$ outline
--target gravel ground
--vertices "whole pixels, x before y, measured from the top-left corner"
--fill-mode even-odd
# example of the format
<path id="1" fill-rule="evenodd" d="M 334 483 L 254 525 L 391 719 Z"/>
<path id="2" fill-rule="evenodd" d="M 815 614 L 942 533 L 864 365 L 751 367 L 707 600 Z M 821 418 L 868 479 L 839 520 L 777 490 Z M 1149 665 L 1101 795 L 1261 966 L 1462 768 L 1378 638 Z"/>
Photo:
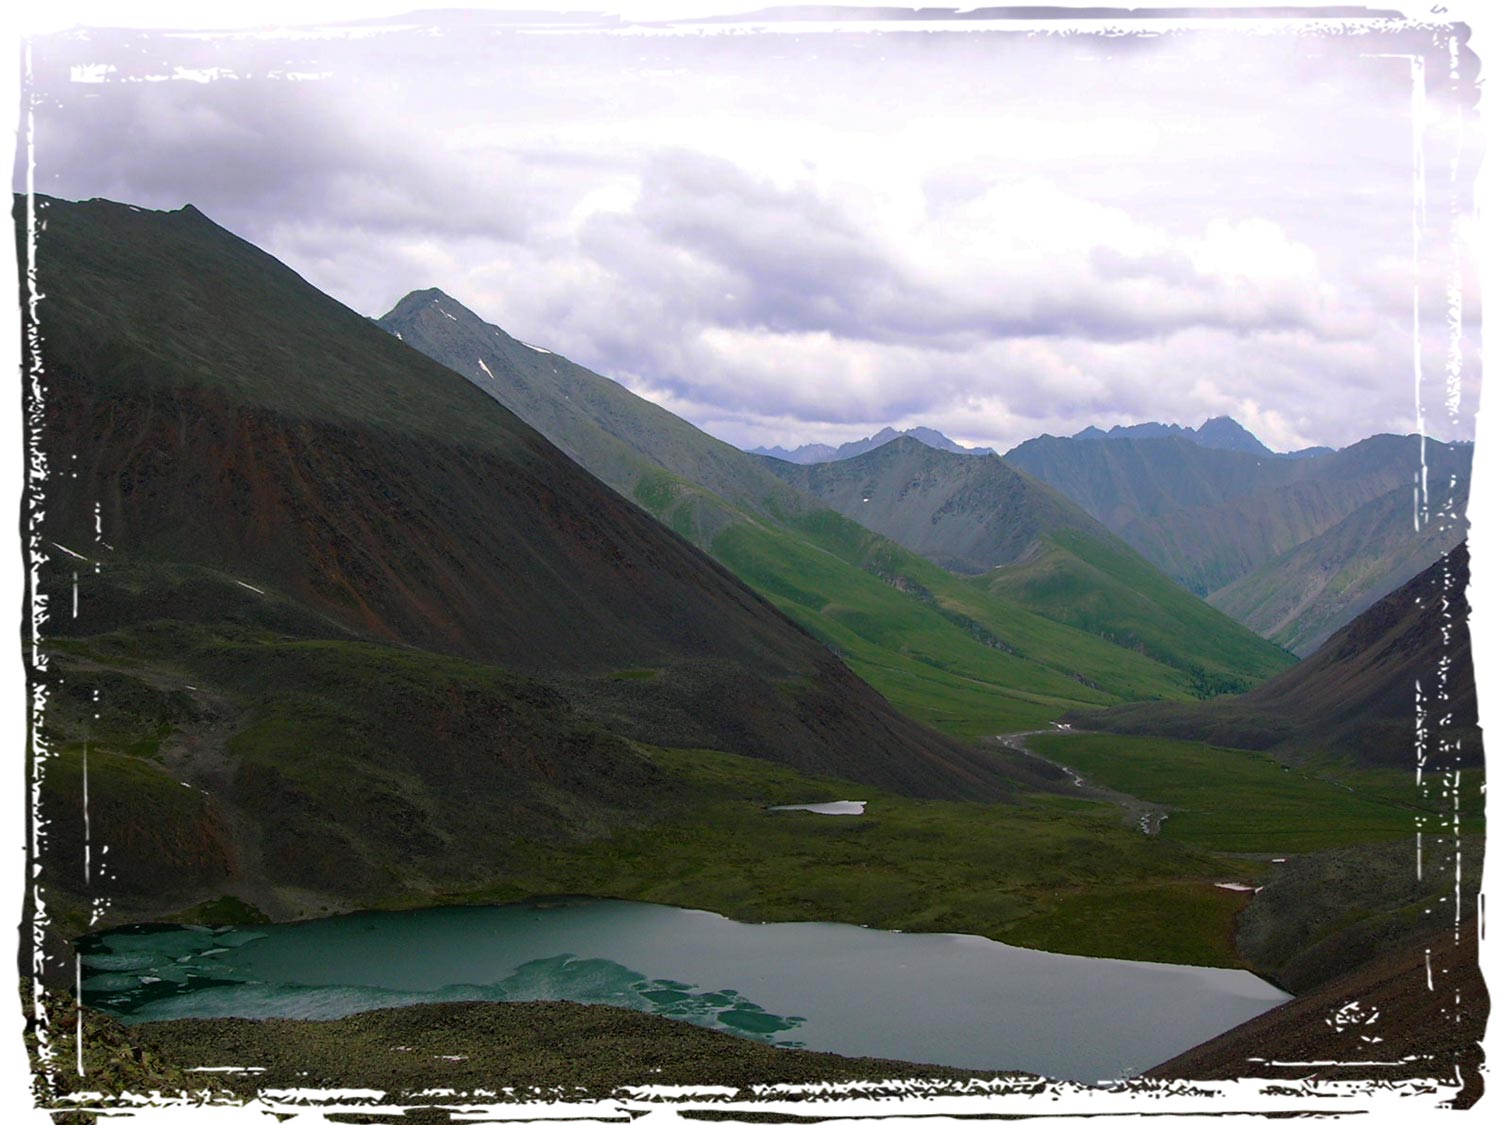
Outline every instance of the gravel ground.
<path id="1" fill-rule="evenodd" d="M 605 1096 L 618 1087 L 641 1085 L 713 1085 L 747 1087 L 755 1084 L 924 1078 L 956 1081 L 997 1077 L 997 1073 L 779 1048 L 661 1017 L 604 1006 L 553 1001 L 496 1003 L 476 1002 L 419 1005 L 365 1012 L 334 1021 L 216 1019 L 168 1021 L 136 1025 L 128 1034 L 143 1046 L 183 1067 L 230 1066 L 263 1067 L 264 1073 L 220 1076 L 227 1087 L 248 1094 L 258 1087 L 349 1087 L 379 1089 L 399 1097 L 434 1088 L 495 1091 L 563 1088 L 561 1097 Z"/>

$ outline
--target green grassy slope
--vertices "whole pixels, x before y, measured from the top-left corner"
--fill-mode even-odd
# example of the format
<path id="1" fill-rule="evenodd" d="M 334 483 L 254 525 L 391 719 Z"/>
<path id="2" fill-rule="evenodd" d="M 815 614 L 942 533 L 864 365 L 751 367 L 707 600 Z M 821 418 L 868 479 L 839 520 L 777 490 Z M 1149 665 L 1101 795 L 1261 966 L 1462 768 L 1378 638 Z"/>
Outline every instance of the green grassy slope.
<path id="1" fill-rule="evenodd" d="M 1467 620 L 1468 549 L 1462 545 L 1336 632 L 1310 657 L 1244 695 L 1195 705 L 1133 704 L 1079 716 L 1080 722 L 1092 729 L 1206 740 L 1221 745 L 1269 751 L 1288 761 L 1328 757 L 1364 765 L 1409 768 L 1422 759 L 1429 774 L 1479 766 L 1482 759 L 1476 689 Z"/>
<path id="2" fill-rule="evenodd" d="M 1248 866 L 1132 831 L 1111 806 L 1037 794 L 1056 775 L 1039 763 L 986 749 L 1016 780 L 1007 804 L 913 799 L 874 785 L 705 748 L 673 748 L 621 737 L 610 714 L 620 693 L 670 674 L 649 669 L 548 679 L 352 637 L 283 598 L 263 598 L 210 571 L 120 566 L 84 586 L 82 621 L 99 611 L 103 632 L 72 631 L 48 641 L 54 697 L 46 713 L 45 741 L 59 750 L 44 794 L 52 830 L 43 855 L 52 917 L 76 931 L 86 926 L 93 894 L 109 894 L 105 923 L 165 916 L 202 923 L 439 903 L 508 901 L 536 893 L 589 893 L 695 906 L 747 919 L 826 919 L 915 930 L 972 932 L 1059 951 L 1205 964 L 1235 964 L 1230 938 L 1237 899 L 1210 886 L 1215 879 L 1250 877 Z M 766 805 L 832 798 L 868 799 L 869 813 L 859 819 L 769 814 Z M 88 754 L 92 847 L 110 858 L 83 880 L 80 764 Z M 110 594 L 105 583 L 127 583 L 136 596 Z"/>
<path id="3" fill-rule="evenodd" d="M 1047 536 L 1029 558 L 971 581 L 1002 592 L 1039 613 L 1082 630 L 1111 638 L 1116 643 L 1189 673 L 1194 693 L 1204 697 L 1246 690 L 1257 681 L 1291 666 L 1295 660 L 1286 652 L 1178 586 L 1130 550 L 1117 550 L 1112 542 L 1066 530 Z"/>
<path id="4" fill-rule="evenodd" d="M 964 581 L 789 486 L 765 461 L 737 451 L 602 376 L 505 334 L 438 290 L 421 290 L 406 297 L 379 323 L 411 346 L 446 364 L 534 425 L 596 475 L 710 553 L 828 645 L 900 709 L 954 733 L 977 734 L 1040 724 L 1073 706 L 1100 705 L 1127 699 L 1184 699 L 1253 682 L 1286 665 L 1284 655 L 1229 624 L 1230 643 L 1196 626 L 1173 637 L 1177 613 L 1168 605 L 1155 630 L 1164 643 L 1153 653 L 1143 652 L 1125 628 L 1078 627 L 1038 597 L 1033 605 L 1002 587 L 992 590 Z M 1044 499 L 1018 527 L 1028 541 L 1037 527 L 1093 523 L 1061 496 L 1031 487 L 1022 490 Z M 1150 615 L 1158 598 L 1134 609 L 1137 616 Z M 1194 612 L 1199 623 L 1217 615 L 1205 607 Z M 997 521 L 989 521 L 994 534 L 1010 535 Z M 889 446 L 867 456 L 890 456 Z"/>
<path id="5" fill-rule="evenodd" d="M 1289 655 L 1179 587 L 1067 498 L 996 458 L 960 455 L 933 449 L 910 438 L 899 438 L 859 457 L 832 463 L 801 466 L 762 460 L 779 475 L 846 516 L 953 570 L 974 573 L 968 584 L 997 600 L 1091 634 L 1187 674 L 1195 691 L 1204 695 L 1245 690 L 1255 682 L 1294 663 Z"/>

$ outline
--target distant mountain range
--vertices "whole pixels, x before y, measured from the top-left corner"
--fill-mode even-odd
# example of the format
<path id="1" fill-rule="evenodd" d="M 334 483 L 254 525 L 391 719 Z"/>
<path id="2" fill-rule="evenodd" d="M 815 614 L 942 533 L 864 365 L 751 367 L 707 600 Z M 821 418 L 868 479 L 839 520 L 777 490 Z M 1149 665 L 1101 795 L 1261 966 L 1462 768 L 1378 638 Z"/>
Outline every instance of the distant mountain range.
<path id="1" fill-rule="evenodd" d="M 1158 619 L 1152 647 L 1141 645 L 1133 627 L 1103 611 L 1080 622 L 1054 598 L 1032 598 L 1037 588 L 989 588 L 945 572 L 841 502 L 792 486 L 801 467 L 735 450 L 605 378 L 552 353 L 516 340 L 435 289 L 412 292 L 378 323 L 410 345 L 448 365 L 532 424 L 592 472 L 706 550 L 825 642 L 892 700 L 919 716 L 963 732 L 1032 724 L 1055 714 L 1055 699 L 1094 703 L 1152 696 L 1181 698 L 1243 688 L 1290 663 L 1286 654 L 1179 590 L 1182 602 L 1198 606 L 1200 616 L 1154 609 Z M 1004 512 L 977 531 L 949 522 L 955 543 L 974 533 L 1022 551 L 1044 531 L 1087 528 L 1149 574 L 1151 567 L 1067 499 L 1031 481 L 1023 489 L 1034 518 L 1007 531 Z M 897 436 L 861 456 L 814 468 L 837 470 L 910 449 L 1001 476 L 1019 477 L 996 458 L 961 456 L 930 449 L 910 436 Z M 1080 576 L 1083 597 L 1100 572 L 1092 567 Z"/>
<path id="2" fill-rule="evenodd" d="M 1276 456 L 1233 419 L 1212 418 L 1197 429 L 1151 423 L 1104 432 L 1091 427 L 1070 439 L 1047 436 L 1028 441 L 1002 457 L 956 457 L 910 436 L 893 437 L 857 456 L 803 465 L 766 457 L 761 464 L 811 497 L 961 575 L 1011 568 L 991 585 L 1018 593 L 1024 586 L 1015 569 L 1040 536 L 1066 529 L 1096 543 L 1112 540 L 1116 553 L 1127 545 L 1184 587 L 1265 637 L 1302 656 L 1310 653 L 1338 627 L 1454 547 L 1464 536 L 1471 447 L 1381 434 L 1337 451 L 1321 448 Z M 1426 458 L 1427 518 L 1417 518 L 1415 492 Z"/>
<path id="3" fill-rule="evenodd" d="M 995 457 L 972 458 L 937 450 L 904 435 L 859 457 L 838 462 L 804 466 L 763 459 L 779 476 L 840 512 L 956 572 L 971 575 L 970 585 L 1174 666 L 1195 671 L 1200 693 L 1242 689 L 1250 682 L 1231 669 L 1258 669 L 1285 659 L 1253 633 L 1167 579 L 1133 549 L 1060 493 Z"/>
<path id="4" fill-rule="evenodd" d="M 968 457 L 947 452 L 904 434 L 855 457 L 801 466 L 767 457 L 761 463 L 785 481 L 846 516 L 961 574 L 980 574 L 1023 557 L 1043 535 L 1068 529 L 1133 554 L 1132 550 L 1068 498 L 995 457 Z"/>
<path id="5" fill-rule="evenodd" d="M 1311 652 L 1339 626 L 1444 554 L 1464 538 L 1472 446 L 1380 434 L 1340 450 L 1309 457 L 1279 457 L 1203 446 L 1178 435 L 1151 438 L 1071 439 L 1046 436 L 1028 441 L 1005 455 L 1005 462 L 1049 484 L 1078 504 L 1177 581 L 1262 634 L 1303 656 Z M 1417 487 L 1425 481 L 1426 503 L 1422 504 Z"/>
<path id="6" fill-rule="evenodd" d="M 1297 458 L 1314 457 L 1333 452 L 1332 447 L 1315 446 L 1288 453 L 1275 453 L 1233 418 L 1224 415 L 1209 419 L 1196 429 L 1179 425 L 1150 422 L 1127 426 L 1115 425 L 1107 432 L 1092 425 L 1072 435 L 1075 440 L 1107 440 L 1170 437 L 1181 437 L 1203 447 L 1277 457 Z"/>
<path id="7" fill-rule="evenodd" d="M 754 448 L 746 452 L 797 464 L 813 464 L 844 460 L 857 457 L 901 437 L 907 437 L 933 448 L 961 454 L 981 456 L 995 454 L 994 450 L 987 447 L 965 447 L 935 429 L 920 426 L 902 431 L 886 427 L 872 436 L 835 447 L 824 444 L 806 444 L 790 451 L 780 446 Z"/>

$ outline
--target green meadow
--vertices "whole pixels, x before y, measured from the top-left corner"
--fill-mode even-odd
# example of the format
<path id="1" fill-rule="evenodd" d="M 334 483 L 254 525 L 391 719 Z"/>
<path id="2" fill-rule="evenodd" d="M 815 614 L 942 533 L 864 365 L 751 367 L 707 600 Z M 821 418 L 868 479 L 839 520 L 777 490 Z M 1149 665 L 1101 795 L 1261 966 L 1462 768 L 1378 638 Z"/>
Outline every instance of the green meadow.
<path id="1" fill-rule="evenodd" d="M 1298 853 L 1413 836 L 1422 822 L 1437 828 L 1443 810 L 1436 778 L 1425 796 L 1417 788 L 1413 775 L 1402 771 L 1287 766 L 1268 754 L 1160 738 L 1093 734 L 1032 736 L 1027 745 L 1044 757 L 1082 773 L 1088 780 L 1172 808 L 1161 832 L 1166 839 L 1220 851 L 1246 853 Z M 1477 791 L 1481 778 L 1468 779 Z"/>
<path id="2" fill-rule="evenodd" d="M 1216 966 L 1240 966 L 1233 944 L 1233 920 L 1245 896 L 1213 887 L 1213 882 L 1252 878 L 1262 865 L 1139 833 L 1123 825 L 1115 806 L 1055 797 L 999 805 L 911 799 L 834 779 L 812 779 L 784 767 L 721 752 L 640 748 L 683 783 L 687 795 L 669 821 L 617 832 L 608 839 L 569 848 L 536 848 L 524 853 L 512 879 L 458 896 L 451 901 L 505 901 L 537 894 L 575 893 L 701 908 L 749 921 L 836 921 L 893 930 L 970 933 L 1057 952 Z M 831 799 L 866 800 L 864 815 L 836 816 L 769 810 L 769 806 Z"/>

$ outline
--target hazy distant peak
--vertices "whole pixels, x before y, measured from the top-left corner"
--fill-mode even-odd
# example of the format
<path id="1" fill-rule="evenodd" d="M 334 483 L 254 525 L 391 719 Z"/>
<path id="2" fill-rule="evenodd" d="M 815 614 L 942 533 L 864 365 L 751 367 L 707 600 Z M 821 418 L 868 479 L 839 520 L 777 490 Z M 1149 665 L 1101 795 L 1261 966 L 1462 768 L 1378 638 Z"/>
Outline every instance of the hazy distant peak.
<path id="1" fill-rule="evenodd" d="M 835 447 L 819 443 L 808 444 L 789 450 L 779 446 L 754 448 L 746 452 L 801 464 L 814 464 L 848 459 L 859 456 L 899 438 L 906 437 L 933 448 L 968 455 L 987 455 L 996 452 L 988 447 L 970 447 L 962 446 L 935 429 L 920 426 L 901 432 L 888 425 L 871 436 Z"/>
<path id="2" fill-rule="evenodd" d="M 1230 416 L 1224 415 L 1208 419 L 1196 429 L 1173 423 L 1147 422 L 1128 426 L 1116 425 L 1106 432 L 1093 424 L 1071 436 L 1076 440 L 1144 439 L 1171 437 L 1182 437 L 1203 447 L 1268 456 L 1310 457 L 1333 451 L 1327 447 L 1317 446 L 1287 454 L 1279 454 L 1271 450 L 1241 424 Z"/>
<path id="3" fill-rule="evenodd" d="M 1198 428 L 1195 440 L 1200 444 L 1213 448 L 1221 448 L 1261 454 L 1272 454 L 1271 450 L 1239 423 L 1228 416 L 1219 416 L 1207 420 Z"/>

